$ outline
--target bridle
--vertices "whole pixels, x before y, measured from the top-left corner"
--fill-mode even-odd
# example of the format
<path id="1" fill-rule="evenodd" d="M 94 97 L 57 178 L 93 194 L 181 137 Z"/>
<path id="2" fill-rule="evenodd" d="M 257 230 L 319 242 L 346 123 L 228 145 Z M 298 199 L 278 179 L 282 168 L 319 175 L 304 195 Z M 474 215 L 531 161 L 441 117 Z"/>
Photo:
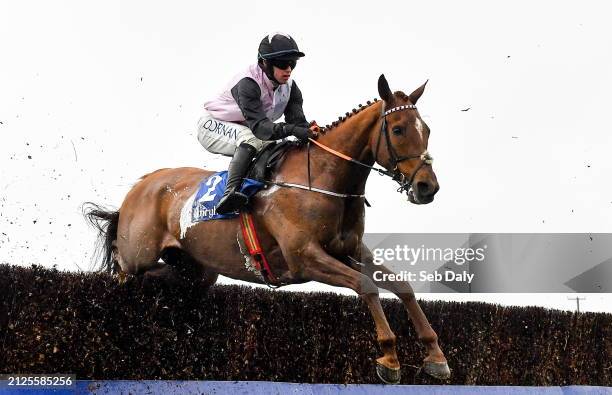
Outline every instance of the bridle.
<path id="1" fill-rule="evenodd" d="M 385 111 L 385 104 L 383 100 L 381 119 L 382 117 L 381 129 L 378 138 L 376 148 L 374 155 L 375 162 L 377 162 L 381 139 L 384 134 L 388 153 L 393 171 L 386 171 L 385 175 L 387 175 L 400 184 L 397 192 L 409 191 L 418 172 L 424 166 L 433 164 L 433 158 L 426 149 L 422 154 L 403 156 L 398 156 L 391 143 L 389 132 L 387 126 L 386 116 L 397 111 L 410 110 L 417 110 L 416 105 L 412 104 L 397 106 Z M 411 176 L 407 177 L 398 170 L 398 165 L 401 161 L 420 159 L 421 163 L 413 172 Z"/>
<path id="2" fill-rule="evenodd" d="M 387 127 L 386 116 L 394 112 L 414 109 L 418 108 L 412 104 L 398 106 L 385 111 L 383 102 L 382 112 L 381 116 L 382 120 L 380 132 L 377 140 L 376 149 L 374 153 L 375 162 L 377 162 L 381 139 L 384 134 L 388 152 L 391 162 L 392 170 L 384 169 L 366 164 L 330 148 L 311 138 L 309 140 L 308 153 L 310 149 L 310 143 L 313 143 L 323 149 L 341 158 L 361 166 L 366 167 L 377 172 L 381 175 L 390 177 L 400 185 L 396 192 L 409 191 L 419 170 L 424 167 L 433 163 L 433 159 L 427 150 L 418 155 L 398 156 L 392 145 Z M 420 159 L 421 163 L 413 172 L 411 176 L 407 177 L 399 171 L 398 164 L 404 160 Z M 308 157 L 308 169 L 310 170 L 310 157 Z M 309 172 L 309 186 L 310 184 L 310 171 Z"/>
<path id="3" fill-rule="evenodd" d="M 412 155 L 399 157 L 392 145 L 387 127 L 386 116 L 394 112 L 403 110 L 416 109 L 416 106 L 412 104 L 398 106 L 385 111 L 383 101 L 382 113 L 381 118 L 383 119 L 374 154 L 375 163 L 377 160 L 381 138 L 384 135 L 393 170 L 389 170 L 364 163 L 359 161 L 333 149 L 319 142 L 312 138 L 308 138 L 307 153 L 307 167 L 308 185 L 304 185 L 293 183 L 268 181 L 267 184 L 283 187 L 296 188 L 343 198 L 365 198 L 365 194 L 351 194 L 334 192 L 312 187 L 311 182 L 310 148 L 312 143 L 326 151 L 334 155 L 357 165 L 368 168 L 377 172 L 381 175 L 390 177 L 400 185 L 396 192 L 409 191 L 419 170 L 424 167 L 433 163 L 433 159 L 430 155 L 427 150 L 418 155 Z M 409 178 L 399 171 L 398 164 L 404 160 L 420 159 L 421 163 L 414 171 Z M 366 199 L 366 204 L 369 205 Z"/>

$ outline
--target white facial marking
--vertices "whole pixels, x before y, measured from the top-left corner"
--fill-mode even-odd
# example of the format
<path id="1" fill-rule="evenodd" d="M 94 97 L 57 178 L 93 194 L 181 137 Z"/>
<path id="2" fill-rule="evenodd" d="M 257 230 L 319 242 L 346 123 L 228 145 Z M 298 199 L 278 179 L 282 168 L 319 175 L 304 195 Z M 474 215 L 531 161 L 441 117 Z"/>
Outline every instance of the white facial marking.
<path id="1" fill-rule="evenodd" d="M 421 141 L 423 141 L 423 125 L 420 119 L 419 118 L 415 118 L 415 127 L 419 134 L 421 138 Z"/>

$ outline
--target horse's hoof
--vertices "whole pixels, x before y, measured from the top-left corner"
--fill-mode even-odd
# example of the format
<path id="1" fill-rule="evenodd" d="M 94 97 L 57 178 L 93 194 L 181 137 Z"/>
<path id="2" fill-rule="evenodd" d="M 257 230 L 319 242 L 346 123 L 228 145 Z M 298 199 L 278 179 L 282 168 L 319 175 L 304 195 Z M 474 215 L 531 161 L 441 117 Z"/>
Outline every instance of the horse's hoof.
<path id="1" fill-rule="evenodd" d="M 442 362 L 424 361 L 423 368 L 426 373 L 433 377 L 442 380 L 450 379 L 451 373 L 447 362 Z"/>
<path id="2" fill-rule="evenodd" d="M 376 368 L 376 372 L 381 381 L 387 384 L 398 384 L 400 380 L 401 374 L 400 368 L 392 369 L 394 368 L 389 368 L 377 362 Z"/>

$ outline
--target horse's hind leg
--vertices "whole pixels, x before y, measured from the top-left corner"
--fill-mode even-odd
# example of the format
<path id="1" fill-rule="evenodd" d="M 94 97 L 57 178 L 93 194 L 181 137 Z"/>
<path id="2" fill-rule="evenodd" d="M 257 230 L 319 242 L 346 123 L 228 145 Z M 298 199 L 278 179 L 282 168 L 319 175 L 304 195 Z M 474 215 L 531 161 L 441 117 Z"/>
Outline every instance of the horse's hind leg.
<path id="1" fill-rule="evenodd" d="M 206 290 L 216 283 L 218 278 L 218 274 L 206 268 L 194 259 L 185 251 L 174 247 L 163 250 L 161 259 L 170 267 L 176 270 L 182 276 L 187 279 L 195 281 Z"/>
<path id="2" fill-rule="evenodd" d="M 143 284 L 148 285 L 155 282 L 162 282 L 171 286 L 180 286 L 185 279 L 185 271 L 180 270 L 180 268 L 171 263 L 159 262 L 159 258 L 164 258 L 163 253 L 158 256 L 146 256 L 143 258 L 154 259 L 157 261 L 144 260 L 142 261 L 132 261 L 131 265 L 125 263 L 121 264 L 122 259 L 119 255 L 119 265 L 122 271 L 119 271 L 119 279 L 120 283 L 124 283 L 128 275 L 142 276 Z"/>
<path id="3" fill-rule="evenodd" d="M 123 272 L 130 275 L 140 275 L 151 270 L 160 270 L 158 263 L 161 254 L 160 243 L 158 239 L 152 235 L 142 232 L 137 234 L 131 228 L 124 233 L 120 231 L 118 234 L 116 254 L 117 263 Z"/>
<path id="4" fill-rule="evenodd" d="M 186 281 L 201 280 L 201 285 L 207 288 L 216 282 L 218 274 L 208 271 L 188 254 L 180 249 L 180 244 L 169 234 L 158 234 L 154 231 L 157 227 L 150 227 L 154 232 L 139 232 L 133 228 L 124 231 L 133 237 L 122 237 L 121 227 L 118 235 L 117 246 L 115 250 L 117 263 L 124 275 L 142 275 L 144 284 L 156 281 L 161 281 L 173 286 L 180 286 Z M 159 263 L 160 259 L 164 261 Z M 120 282 L 122 277 L 120 273 Z"/>
<path id="5" fill-rule="evenodd" d="M 160 224 L 152 205 L 136 213 L 130 210 L 122 209 L 119 221 L 117 235 L 113 251 L 118 266 L 125 275 L 143 275 L 143 280 L 162 279 L 173 283 L 178 280 L 176 271 L 172 266 L 159 262 L 164 249 L 179 243 L 168 234 L 164 227 Z"/>

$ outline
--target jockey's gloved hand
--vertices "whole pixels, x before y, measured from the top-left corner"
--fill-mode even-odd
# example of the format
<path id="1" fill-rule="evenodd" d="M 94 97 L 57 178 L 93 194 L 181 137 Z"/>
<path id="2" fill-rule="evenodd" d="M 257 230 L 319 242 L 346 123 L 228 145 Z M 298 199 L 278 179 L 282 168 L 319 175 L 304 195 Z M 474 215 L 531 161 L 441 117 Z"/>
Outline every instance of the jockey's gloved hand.
<path id="1" fill-rule="evenodd" d="M 309 127 L 310 134 L 312 139 L 317 139 L 320 133 L 321 133 L 321 129 L 317 123 L 314 120 L 310 122 Z"/>
<path id="2" fill-rule="evenodd" d="M 321 129 L 320 127 L 315 120 L 314 120 L 309 123 L 309 129 L 314 132 L 317 133 L 321 131 Z"/>
<path id="3" fill-rule="evenodd" d="M 311 137 L 311 133 L 309 129 L 307 128 L 294 125 L 287 124 L 286 126 L 285 124 L 285 131 L 288 135 L 292 135 L 296 137 L 300 142 L 307 142 L 309 137 Z"/>

